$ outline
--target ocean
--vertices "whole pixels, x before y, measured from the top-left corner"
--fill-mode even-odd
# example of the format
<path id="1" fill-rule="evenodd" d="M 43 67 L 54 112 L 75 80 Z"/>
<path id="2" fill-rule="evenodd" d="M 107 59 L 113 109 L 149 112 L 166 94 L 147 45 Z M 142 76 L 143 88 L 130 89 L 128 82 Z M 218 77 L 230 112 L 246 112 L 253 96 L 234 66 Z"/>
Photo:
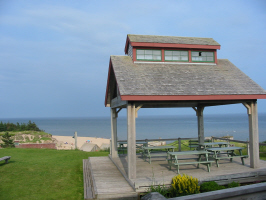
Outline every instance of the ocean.
<path id="1" fill-rule="evenodd" d="M 94 137 L 111 138 L 110 123 L 110 117 L 92 118 L 86 117 L 88 118 L 12 118 L 8 119 L 0 118 L 0 121 L 14 123 L 28 123 L 29 120 L 36 123 L 39 128 L 52 135 L 69 136 L 73 136 L 75 131 L 77 131 L 78 136 Z M 154 139 L 163 138 L 161 139 L 184 137 L 197 137 L 197 117 L 194 115 L 186 115 L 182 116 L 178 115 L 179 116 L 139 116 L 136 120 L 136 139 Z M 230 114 L 224 115 L 220 114 L 218 115 L 204 115 L 204 126 L 205 136 L 213 136 L 220 137 L 229 135 L 234 137 L 234 139 L 239 140 L 247 141 L 249 137 L 249 131 L 248 118 L 247 114 Z M 259 121 L 259 142 L 266 141 L 266 113 L 258 115 Z M 118 117 L 118 139 L 127 139 L 127 122 L 126 117 Z"/>

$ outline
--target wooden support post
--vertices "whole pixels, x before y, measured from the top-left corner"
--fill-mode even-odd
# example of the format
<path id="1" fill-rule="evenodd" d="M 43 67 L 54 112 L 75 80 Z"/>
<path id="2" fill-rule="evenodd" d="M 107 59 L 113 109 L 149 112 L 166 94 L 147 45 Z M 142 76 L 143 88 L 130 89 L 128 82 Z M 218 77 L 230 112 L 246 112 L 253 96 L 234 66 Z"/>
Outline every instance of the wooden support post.
<path id="1" fill-rule="evenodd" d="M 116 108 L 111 108 L 111 149 L 110 147 L 111 151 L 111 157 L 114 158 L 118 157 L 117 142 L 117 115 Z"/>
<path id="2" fill-rule="evenodd" d="M 259 143 L 258 124 L 258 116 L 257 105 L 257 101 L 254 101 L 249 104 L 250 108 L 250 112 L 248 112 L 249 122 L 249 134 L 250 158 L 250 167 L 253 168 L 259 168 Z"/>
<path id="3" fill-rule="evenodd" d="M 136 132 L 135 113 L 135 104 L 130 102 L 128 102 L 127 109 L 127 145 L 128 143 L 127 150 L 128 174 L 128 178 L 131 179 L 135 179 L 136 177 Z"/>
<path id="4" fill-rule="evenodd" d="M 194 107 L 193 108 L 196 112 L 198 123 L 198 139 L 199 143 L 204 143 L 204 124 L 203 113 L 204 107 L 202 106 L 198 106 L 197 109 Z"/>

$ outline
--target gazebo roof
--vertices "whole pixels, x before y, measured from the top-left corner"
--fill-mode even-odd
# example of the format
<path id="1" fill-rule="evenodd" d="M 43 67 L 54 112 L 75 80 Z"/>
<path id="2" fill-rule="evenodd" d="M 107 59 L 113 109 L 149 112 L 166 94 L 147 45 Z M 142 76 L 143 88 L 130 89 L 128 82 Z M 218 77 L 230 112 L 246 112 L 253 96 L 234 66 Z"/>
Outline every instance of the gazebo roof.
<path id="1" fill-rule="evenodd" d="M 241 71 L 227 59 L 218 59 L 218 64 L 211 64 L 207 63 L 203 64 L 185 63 L 146 63 L 144 62 L 135 64 L 130 56 L 111 56 L 105 105 L 110 104 L 110 94 L 109 85 L 110 83 L 117 84 L 118 89 L 121 100 L 132 101 L 151 100 L 149 101 L 160 100 L 219 100 L 254 99 L 266 99 L 266 91 Z M 111 69 L 113 73 L 109 73 Z"/>

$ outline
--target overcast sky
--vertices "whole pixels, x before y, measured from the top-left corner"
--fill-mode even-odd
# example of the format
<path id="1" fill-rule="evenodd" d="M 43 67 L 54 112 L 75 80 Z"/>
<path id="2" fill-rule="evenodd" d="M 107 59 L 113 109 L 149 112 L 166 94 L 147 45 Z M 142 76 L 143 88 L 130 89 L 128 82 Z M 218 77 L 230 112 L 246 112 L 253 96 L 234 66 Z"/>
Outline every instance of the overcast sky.
<path id="1" fill-rule="evenodd" d="M 232 0 L 186 0 L 144 0 L 127 1 L 119 0 L 114 1 L 106 0 L 102 1 L 82 0 L 75 1 L 57 0 L 33 1 L 21 0 L 0 0 L 0 118 L 41 117 L 109 117 L 110 109 L 104 106 L 105 93 L 110 55 L 124 55 L 124 48 L 127 34 L 161 35 L 168 36 L 211 37 L 221 44 L 221 50 L 218 50 L 218 58 L 227 58 L 262 87 L 266 90 L 266 1 L 262 0 Z M 140 109 L 139 115 L 178 114 L 195 114 L 192 108 L 186 109 Z M 242 105 L 234 105 L 204 109 L 208 113 L 246 113 L 246 108 Z M 259 112 L 266 112 L 266 100 L 258 100 L 258 106 Z M 123 111 L 122 116 L 127 112 Z"/>

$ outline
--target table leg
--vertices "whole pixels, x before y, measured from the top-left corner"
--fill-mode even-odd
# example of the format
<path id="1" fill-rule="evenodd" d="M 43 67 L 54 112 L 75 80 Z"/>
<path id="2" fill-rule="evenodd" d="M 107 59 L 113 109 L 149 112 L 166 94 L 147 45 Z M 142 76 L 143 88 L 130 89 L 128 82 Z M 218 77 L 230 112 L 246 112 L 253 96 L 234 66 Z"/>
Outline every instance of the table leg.
<path id="1" fill-rule="evenodd" d="M 214 150 L 214 154 L 217 167 L 219 167 L 217 156 L 217 152 L 215 151 Z"/>
<path id="2" fill-rule="evenodd" d="M 172 156 L 170 154 L 170 158 L 168 160 L 169 169 L 171 170 L 172 162 Z"/>
<path id="3" fill-rule="evenodd" d="M 242 165 L 245 165 L 244 161 L 244 157 L 241 157 L 241 162 L 242 160 Z M 242 149 L 239 149 L 239 152 L 240 156 L 242 156 Z"/>

